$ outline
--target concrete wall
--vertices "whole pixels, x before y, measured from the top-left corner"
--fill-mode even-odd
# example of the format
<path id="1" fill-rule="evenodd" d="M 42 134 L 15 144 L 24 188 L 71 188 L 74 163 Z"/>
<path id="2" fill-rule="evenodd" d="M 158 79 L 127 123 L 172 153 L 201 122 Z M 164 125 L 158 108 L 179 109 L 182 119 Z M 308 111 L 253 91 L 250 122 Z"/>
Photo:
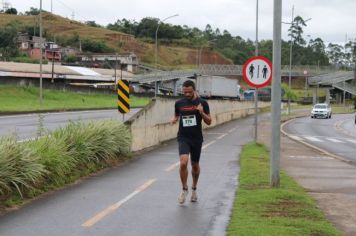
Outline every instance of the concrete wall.
<path id="1" fill-rule="evenodd" d="M 178 130 L 178 124 L 171 126 L 170 121 L 174 113 L 174 106 L 176 99 L 164 99 L 160 98 L 153 101 L 147 106 L 126 122 L 126 123 L 130 125 L 133 138 L 132 147 L 132 151 L 137 151 L 160 144 L 162 142 L 175 138 Z M 208 126 L 204 124 L 202 128 L 213 127 L 254 113 L 254 102 L 244 102 L 224 100 L 208 100 L 212 118 L 212 124 Z M 259 102 L 259 108 L 271 106 L 269 102 Z"/>

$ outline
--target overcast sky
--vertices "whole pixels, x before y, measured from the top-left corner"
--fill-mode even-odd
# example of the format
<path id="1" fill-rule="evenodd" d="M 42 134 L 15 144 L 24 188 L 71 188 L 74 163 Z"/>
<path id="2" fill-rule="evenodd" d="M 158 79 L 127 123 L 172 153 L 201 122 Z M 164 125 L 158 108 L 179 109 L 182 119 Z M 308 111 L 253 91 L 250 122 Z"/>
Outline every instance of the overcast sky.
<path id="1" fill-rule="evenodd" d="M 137 0 L 124 1 L 118 0 L 53 0 L 53 13 L 66 17 L 71 18 L 73 13 L 76 20 L 85 21 L 93 20 L 102 25 L 113 23 L 118 19 L 124 18 L 139 21 L 145 17 L 154 17 L 162 19 L 175 14 L 180 15 L 165 22 L 178 25 L 187 25 L 190 27 L 197 27 L 203 30 L 208 23 L 215 29 L 219 28 L 221 32 L 225 29 L 229 31 L 233 36 L 240 36 L 244 38 L 255 39 L 256 0 L 177 0 L 173 1 L 165 0 L 149 0 L 151 1 Z M 313 18 L 307 22 L 307 26 L 304 30 L 304 36 L 307 40 L 307 34 L 312 38 L 320 37 L 326 42 L 331 42 L 344 43 L 347 38 L 356 39 L 356 0 L 283 0 L 283 11 L 282 20 L 286 22 L 291 22 L 292 5 L 295 9 L 295 15 L 299 15 L 304 19 Z M 273 25 L 273 0 L 259 0 L 259 39 L 272 39 Z M 40 0 L 4 0 L 21 12 L 27 11 L 31 7 L 39 8 Z M 51 11 L 51 0 L 43 0 L 43 9 Z M 283 39 L 287 40 L 287 34 L 288 25 L 283 25 L 282 32 Z"/>

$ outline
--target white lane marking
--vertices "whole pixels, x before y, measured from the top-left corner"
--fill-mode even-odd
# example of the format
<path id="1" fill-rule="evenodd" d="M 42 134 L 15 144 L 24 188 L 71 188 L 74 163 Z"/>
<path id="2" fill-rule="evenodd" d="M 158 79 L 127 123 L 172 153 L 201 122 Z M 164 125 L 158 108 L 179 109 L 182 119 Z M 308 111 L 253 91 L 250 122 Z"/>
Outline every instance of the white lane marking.
<path id="1" fill-rule="evenodd" d="M 202 150 L 205 149 L 212 144 L 216 142 L 216 140 L 214 140 L 206 144 L 202 147 Z"/>
<path id="2" fill-rule="evenodd" d="M 311 141 L 316 142 L 321 142 L 323 141 L 315 137 L 306 136 L 305 138 Z"/>
<path id="3" fill-rule="evenodd" d="M 300 141 L 304 140 L 302 138 L 298 136 L 290 135 L 291 138 L 296 140 Z"/>
<path id="4" fill-rule="evenodd" d="M 122 205 L 134 197 L 134 196 L 143 191 L 155 182 L 158 179 L 150 179 L 145 183 L 136 189 L 136 190 L 126 197 L 118 202 L 110 206 L 97 214 L 92 218 L 88 220 L 80 226 L 85 227 L 91 227 L 108 215 L 115 211 L 116 210 Z"/>
<path id="5" fill-rule="evenodd" d="M 165 171 L 168 172 L 172 171 L 177 167 L 180 165 L 180 161 L 179 161 L 175 163 L 166 168 Z"/>
<path id="6" fill-rule="evenodd" d="M 226 134 L 223 134 L 217 138 L 219 140 L 228 135 L 228 133 L 224 133 Z"/>
<path id="7" fill-rule="evenodd" d="M 235 131 L 238 127 L 237 125 L 236 127 L 231 129 L 231 130 L 228 131 L 228 133 L 231 133 Z"/>
<path id="8" fill-rule="evenodd" d="M 335 143 L 345 143 L 341 141 L 333 138 L 325 138 L 328 140 Z"/>
<path id="9" fill-rule="evenodd" d="M 206 133 L 204 134 L 211 135 L 221 135 L 225 133 L 216 133 L 208 132 L 210 133 Z"/>
<path id="10" fill-rule="evenodd" d="M 324 156 L 289 156 L 290 158 L 301 159 L 305 159 L 320 160 L 329 160 L 333 159 L 332 157 Z"/>
<path id="11" fill-rule="evenodd" d="M 346 141 L 354 143 L 356 143 L 356 140 L 348 139 Z"/>

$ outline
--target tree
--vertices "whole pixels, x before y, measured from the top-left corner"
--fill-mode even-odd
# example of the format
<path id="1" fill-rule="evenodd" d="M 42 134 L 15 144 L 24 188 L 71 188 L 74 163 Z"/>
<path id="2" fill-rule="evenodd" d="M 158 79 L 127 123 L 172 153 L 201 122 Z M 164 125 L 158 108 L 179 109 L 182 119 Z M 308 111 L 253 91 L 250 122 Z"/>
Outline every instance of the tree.
<path id="1" fill-rule="evenodd" d="M 343 48 L 342 46 L 337 44 L 329 43 L 328 47 L 328 51 L 327 53 L 330 60 L 332 64 L 337 65 L 342 64 L 342 60 L 344 57 Z"/>
<path id="2" fill-rule="evenodd" d="M 38 8 L 31 7 L 30 10 L 25 12 L 25 15 L 39 15 L 40 11 Z"/>
<path id="3" fill-rule="evenodd" d="M 299 97 L 297 95 L 286 83 L 282 83 L 282 90 L 284 93 L 284 97 L 285 95 L 286 99 L 295 100 Z"/>
<path id="4" fill-rule="evenodd" d="M 18 11 L 14 8 L 10 8 L 6 10 L 5 13 L 6 14 L 8 14 L 17 15 Z"/>
<path id="5" fill-rule="evenodd" d="M 296 16 L 293 21 L 288 31 L 289 31 L 289 33 L 288 35 L 292 37 L 293 43 L 293 44 L 304 45 L 306 44 L 306 42 L 303 38 L 302 36 L 303 32 L 303 27 L 307 26 L 303 18 L 299 16 Z"/>
<path id="6" fill-rule="evenodd" d="M 136 29 L 136 33 L 137 37 L 142 37 L 155 38 L 155 34 L 159 21 L 159 19 L 158 18 L 146 17 L 141 20 Z"/>
<path id="7" fill-rule="evenodd" d="M 11 26 L 5 26 L 7 27 L 0 28 L 0 51 L 5 59 L 6 58 L 7 58 L 16 56 L 18 53 L 18 48 L 16 40 L 17 38 L 17 31 L 15 27 Z"/>
<path id="8" fill-rule="evenodd" d="M 101 28 L 102 26 L 98 24 L 94 21 L 86 21 L 85 24 L 92 27 L 96 27 Z"/>
<path id="9" fill-rule="evenodd" d="M 312 49 L 313 52 L 320 53 L 325 53 L 325 49 L 326 47 L 323 40 L 320 38 L 316 38 L 315 40 L 311 39 L 308 46 Z"/>
<path id="10" fill-rule="evenodd" d="M 348 65 L 354 64 L 355 67 L 356 57 L 356 39 L 353 41 L 349 41 L 349 42 L 345 44 L 345 52 L 346 50 L 345 57 L 346 61 Z"/>

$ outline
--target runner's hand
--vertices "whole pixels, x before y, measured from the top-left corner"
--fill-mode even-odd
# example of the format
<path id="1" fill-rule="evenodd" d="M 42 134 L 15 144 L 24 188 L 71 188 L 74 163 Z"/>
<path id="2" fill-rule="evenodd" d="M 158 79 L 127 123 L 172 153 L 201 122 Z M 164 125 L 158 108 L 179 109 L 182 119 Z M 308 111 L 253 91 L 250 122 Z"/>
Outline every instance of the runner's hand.
<path id="1" fill-rule="evenodd" d="M 173 117 L 171 120 L 170 124 L 173 125 L 177 123 L 178 117 Z"/>
<path id="2" fill-rule="evenodd" d="M 202 107 L 201 102 L 196 108 L 196 110 L 200 112 L 201 115 L 203 112 L 203 105 Z"/>

